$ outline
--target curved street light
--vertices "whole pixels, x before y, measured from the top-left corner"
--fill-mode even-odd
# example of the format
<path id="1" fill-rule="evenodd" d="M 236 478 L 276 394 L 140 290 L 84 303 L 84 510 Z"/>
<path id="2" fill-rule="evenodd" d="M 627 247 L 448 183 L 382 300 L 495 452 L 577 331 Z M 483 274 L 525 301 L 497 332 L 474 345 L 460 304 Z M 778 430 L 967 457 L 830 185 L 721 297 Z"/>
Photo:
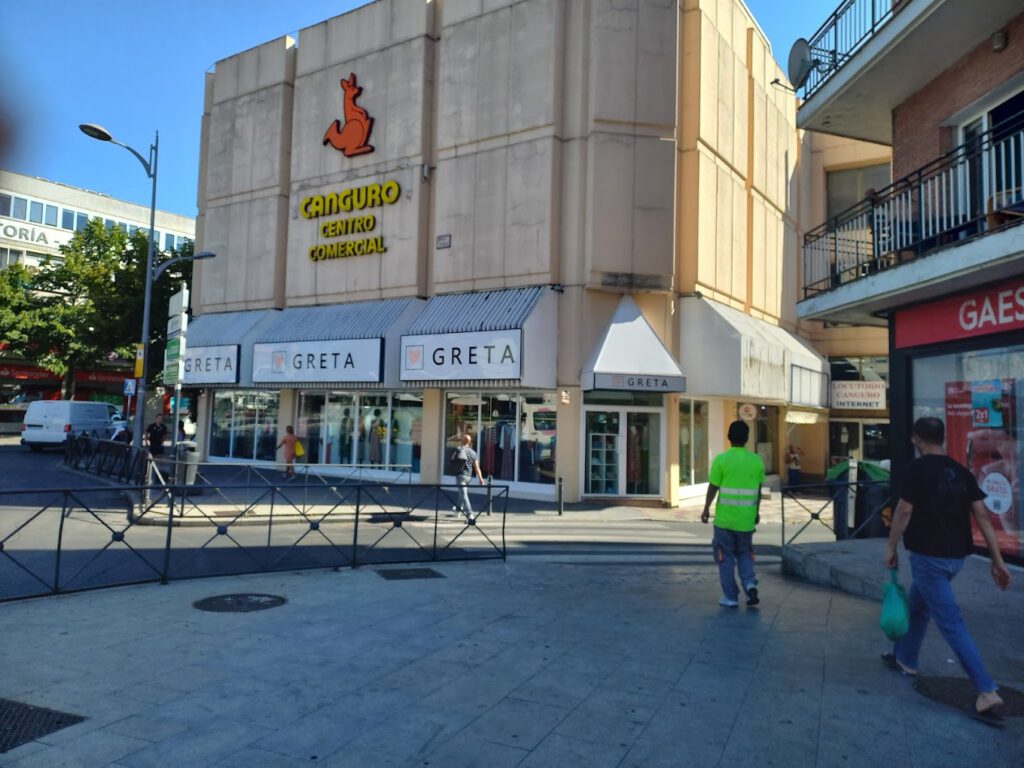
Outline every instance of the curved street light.
<path id="1" fill-rule="evenodd" d="M 143 362 L 142 375 L 137 387 L 135 421 L 133 427 L 133 443 L 138 448 L 142 447 L 143 432 L 145 417 L 145 403 L 150 333 L 150 318 L 153 282 L 170 266 L 181 262 L 213 257 L 212 252 L 203 252 L 190 256 L 174 257 L 154 266 L 155 238 L 155 224 L 159 133 L 156 132 L 154 142 L 150 146 L 148 160 L 133 148 L 115 139 L 109 131 L 97 124 L 86 123 L 78 125 L 82 133 L 96 140 L 113 143 L 126 149 L 138 159 L 152 183 L 149 232 L 146 259 L 145 286 L 142 331 Z"/>

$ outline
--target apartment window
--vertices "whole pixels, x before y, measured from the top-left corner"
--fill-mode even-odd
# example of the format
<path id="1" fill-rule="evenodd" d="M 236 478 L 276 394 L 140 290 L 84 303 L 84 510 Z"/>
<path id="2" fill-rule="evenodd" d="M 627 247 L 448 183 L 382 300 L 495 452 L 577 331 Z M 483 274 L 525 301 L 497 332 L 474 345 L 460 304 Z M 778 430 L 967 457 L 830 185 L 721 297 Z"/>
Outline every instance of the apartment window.
<path id="1" fill-rule="evenodd" d="M 58 208 L 52 205 L 46 205 L 45 210 L 44 223 L 48 226 L 57 226 Z"/>
<path id="2" fill-rule="evenodd" d="M 78 212 L 76 215 L 76 223 L 75 227 L 76 231 L 84 231 L 88 224 L 88 215 L 84 213 Z"/>
<path id="3" fill-rule="evenodd" d="M 11 196 L 6 194 L 0 194 L 0 216 L 11 217 L 12 201 Z"/>
<path id="4" fill-rule="evenodd" d="M 175 236 L 170 233 L 165 233 L 164 248 L 166 250 L 175 250 Z"/>
<path id="5" fill-rule="evenodd" d="M 43 220 L 43 203 L 35 201 L 30 201 L 29 206 L 29 221 L 32 223 L 36 223 L 41 224 Z"/>
<path id="6" fill-rule="evenodd" d="M 880 190 L 891 185 L 891 168 L 889 163 L 884 164 L 827 172 L 826 176 L 827 194 L 827 218 L 831 219 L 863 201 L 868 189 Z"/>
<path id="7" fill-rule="evenodd" d="M 25 220 L 27 216 L 27 200 L 16 196 L 13 199 L 13 204 L 11 217 L 20 220 Z"/>
<path id="8" fill-rule="evenodd" d="M 112 231 L 116 224 L 113 220 L 109 219 L 105 219 L 104 223 L 107 230 Z"/>
<path id="9" fill-rule="evenodd" d="M 67 209 L 63 209 L 62 212 L 61 227 L 67 230 L 74 230 L 75 213 L 73 210 Z"/>

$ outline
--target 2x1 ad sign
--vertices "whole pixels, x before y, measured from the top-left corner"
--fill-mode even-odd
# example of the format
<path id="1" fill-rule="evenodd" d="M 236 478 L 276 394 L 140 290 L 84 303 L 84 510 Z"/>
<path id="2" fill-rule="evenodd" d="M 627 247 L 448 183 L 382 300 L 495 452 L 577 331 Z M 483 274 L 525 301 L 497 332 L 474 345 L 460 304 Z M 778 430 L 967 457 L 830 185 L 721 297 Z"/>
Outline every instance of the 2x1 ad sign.
<path id="1" fill-rule="evenodd" d="M 382 361 L 383 343 L 381 338 L 357 339 L 253 344 L 253 383 L 322 382 L 380 382 L 382 378 Z"/>
<path id="2" fill-rule="evenodd" d="M 408 336 L 402 336 L 401 379 L 407 381 L 518 379 L 522 378 L 522 329 Z"/>

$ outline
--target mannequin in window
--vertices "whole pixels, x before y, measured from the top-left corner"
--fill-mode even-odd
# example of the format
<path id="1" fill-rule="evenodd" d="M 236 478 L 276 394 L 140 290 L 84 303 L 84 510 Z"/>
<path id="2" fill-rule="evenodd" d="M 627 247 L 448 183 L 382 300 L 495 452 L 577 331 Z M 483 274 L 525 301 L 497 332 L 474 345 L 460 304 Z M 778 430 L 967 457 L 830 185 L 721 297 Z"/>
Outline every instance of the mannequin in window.
<path id="1" fill-rule="evenodd" d="M 354 424 L 350 414 L 350 408 L 344 408 L 339 430 L 339 463 L 344 464 L 351 463 L 351 447 Z"/>

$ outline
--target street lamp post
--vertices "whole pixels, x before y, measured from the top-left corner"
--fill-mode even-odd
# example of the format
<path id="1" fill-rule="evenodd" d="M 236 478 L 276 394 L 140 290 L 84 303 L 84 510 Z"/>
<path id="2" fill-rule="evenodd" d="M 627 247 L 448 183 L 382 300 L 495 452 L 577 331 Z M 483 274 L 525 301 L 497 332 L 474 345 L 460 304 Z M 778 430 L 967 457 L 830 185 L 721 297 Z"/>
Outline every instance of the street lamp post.
<path id="1" fill-rule="evenodd" d="M 152 183 L 149 232 L 146 258 L 145 285 L 142 329 L 143 363 L 142 376 L 137 386 L 135 421 L 133 427 L 133 443 L 137 448 L 141 448 L 144 428 L 146 385 L 148 373 L 148 357 L 150 334 L 150 317 L 153 282 L 169 267 L 178 262 L 214 257 L 214 253 L 202 252 L 190 257 L 176 257 L 163 262 L 154 269 L 156 196 L 159 135 L 157 131 L 154 142 L 150 147 L 148 160 L 133 148 L 117 140 L 102 126 L 95 124 L 80 124 L 79 128 L 86 135 L 97 140 L 113 143 L 126 149 L 139 160 Z"/>

